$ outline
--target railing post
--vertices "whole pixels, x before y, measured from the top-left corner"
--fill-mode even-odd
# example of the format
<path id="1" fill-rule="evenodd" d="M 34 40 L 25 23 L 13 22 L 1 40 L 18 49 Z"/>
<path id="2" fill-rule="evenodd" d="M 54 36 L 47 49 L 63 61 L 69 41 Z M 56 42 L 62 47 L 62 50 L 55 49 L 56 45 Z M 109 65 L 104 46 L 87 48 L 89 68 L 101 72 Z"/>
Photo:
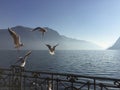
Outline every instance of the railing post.
<path id="1" fill-rule="evenodd" d="M 90 90 L 90 82 L 88 80 L 87 84 L 88 82 L 88 90 Z"/>
<path id="2" fill-rule="evenodd" d="M 56 89 L 57 88 L 56 90 L 58 90 L 59 80 L 58 76 L 56 80 L 57 85 Z"/>
<path id="3" fill-rule="evenodd" d="M 24 78 L 23 81 L 24 90 L 25 90 L 26 80 L 26 76 L 22 77 Z"/>
<path id="4" fill-rule="evenodd" d="M 103 90 L 103 84 L 101 83 L 98 85 L 100 86 L 100 90 Z"/>
<path id="5" fill-rule="evenodd" d="M 54 86 L 53 77 L 53 73 L 52 75 L 52 90 L 54 90 Z"/>
<path id="6" fill-rule="evenodd" d="M 96 90 L 96 79 L 94 77 L 94 90 Z"/>
<path id="7" fill-rule="evenodd" d="M 10 90 L 22 90 L 22 73 L 23 75 L 24 68 L 23 68 L 19 66 L 15 66 L 13 64 L 11 67 L 12 73 L 11 77 L 12 75 L 11 79 L 12 83 L 11 81 L 11 87 L 12 89 Z"/>

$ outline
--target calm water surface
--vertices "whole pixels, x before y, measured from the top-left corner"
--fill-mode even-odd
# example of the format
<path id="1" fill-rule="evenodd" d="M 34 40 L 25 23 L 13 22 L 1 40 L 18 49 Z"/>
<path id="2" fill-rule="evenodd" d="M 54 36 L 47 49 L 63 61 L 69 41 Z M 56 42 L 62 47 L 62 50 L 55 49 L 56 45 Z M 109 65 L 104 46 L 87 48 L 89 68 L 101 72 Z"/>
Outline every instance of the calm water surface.
<path id="1" fill-rule="evenodd" d="M 71 50 L 63 51 L 65 50 L 57 51 L 56 50 L 56 54 L 52 56 L 46 51 L 39 50 L 37 51 L 32 51 L 32 53 L 28 59 L 27 61 L 26 68 L 26 69 L 35 70 L 45 71 L 52 72 L 67 73 L 71 73 L 83 75 L 89 75 L 96 76 L 109 77 L 120 78 L 120 51 L 114 50 L 101 50 L 97 51 L 93 50 L 77 50 L 75 51 Z M 24 54 L 28 51 L 20 51 L 19 53 L 16 51 L 11 51 L 13 50 L 8 51 L 4 50 L 1 50 L 0 53 L 0 61 L 1 59 L 0 67 L 8 67 L 16 62 L 18 56 L 24 56 Z"/>

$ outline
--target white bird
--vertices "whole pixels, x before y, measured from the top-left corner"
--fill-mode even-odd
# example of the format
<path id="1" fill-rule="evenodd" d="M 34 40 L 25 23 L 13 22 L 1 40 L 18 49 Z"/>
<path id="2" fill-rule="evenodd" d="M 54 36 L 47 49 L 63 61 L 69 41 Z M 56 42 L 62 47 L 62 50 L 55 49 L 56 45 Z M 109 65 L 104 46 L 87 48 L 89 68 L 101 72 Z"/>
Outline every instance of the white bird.
<path id="1" fill-rule="evenodd" d="M 57 45 L 58 47 L 58 44 L 54 45 L 56 46 L 51 47 L 51 45 L 47 44 L 45 45 L 48 47 L 49 51 L 50 54 L 53 55 L 55 54 L 55 49 Z"/>
<path id="2" fill-rule="evenodd" d="M 19 49 L 22 45 L 23 47 L 23 44 L 20 39 L 20 37 L 16 32 L 9 28 L 8 29 L 8 30 L 13 39 L 15 45 L 16 46 L 14 47 Z"/>
<path id="3" fill-rule="evenodd" d="M 19 62 L 21 62 L 20 66 L 23 67 L 25 67 L 26 61 L 29 56 L 30 55 L 32 51 L 28 51 L 25 55 L 24 57 L 19 57 L 19 59 L 15 64 Z"/>
<path id="4" fill-rule="evenodd" d="M 30 31 L 36 31 L 37 30 L 41 32 L 42 34 L 42 39 L 44 36 L 45 32 L 47 32 L 47 30 L 45 28 L 37 27 L 34 29 Z"/>

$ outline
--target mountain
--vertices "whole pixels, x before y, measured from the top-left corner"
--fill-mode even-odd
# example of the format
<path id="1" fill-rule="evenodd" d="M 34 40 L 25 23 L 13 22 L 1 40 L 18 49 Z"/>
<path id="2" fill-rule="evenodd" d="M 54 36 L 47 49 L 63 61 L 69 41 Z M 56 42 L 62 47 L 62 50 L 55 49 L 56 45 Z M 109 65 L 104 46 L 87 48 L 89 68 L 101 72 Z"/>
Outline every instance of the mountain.
<path id="1" fill-rule="evenodd" d="M 114 44 L 112 44 L 114 45 L 107 49 L 114 50 L 120 50 L 120 36 Z"/>
<path id="2" fill-rule="evenodd" d="M 44 38 L 42 40 L 41 32 L 37 31 L 31 32 L 32 28 L 21 26 L 16 26 L 11 28 L 21 36 L 21 40 L 24 44 L 24 46 L 20 48 L 22 49 L 26 49 L 39 50 L 43 50 L 48 48 L 45 45 L 45 44 L 49 44 L 54 45 L 58 43 L 60 45 L 56 47 L 58 48 L 56 49 L 61 50 L 92 50 L 101 49 L 100 47 L 95 44 L 84 40 L 80 40 L 74 39 L 61 35 L 56 31 L 47 27 L 44 28 L 48 30 L 47 31 L 45 34 Z M 15 49 L 14 46 L 12 38 L 9 33 L 7 29 L 0 29 L 0 49 Z"/>

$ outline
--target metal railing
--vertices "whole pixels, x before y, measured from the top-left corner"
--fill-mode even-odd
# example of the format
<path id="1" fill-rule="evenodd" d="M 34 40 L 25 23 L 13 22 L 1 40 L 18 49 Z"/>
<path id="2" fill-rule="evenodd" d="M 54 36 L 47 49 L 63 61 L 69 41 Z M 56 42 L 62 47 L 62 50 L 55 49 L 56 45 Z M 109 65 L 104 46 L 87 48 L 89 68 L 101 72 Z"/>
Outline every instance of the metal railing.
<path id="1" fill-rule="evenodd" d="M 91 76 L 87 76 L 71 74 L 56 73 L 46 72 L 42 72 L 36 71 L 24 70 L 26 69 L 18 66 L 14 66 L 14 65 L 8 69 L 0 68 L 0 90 L 120 90 L 120 79 L 110 78 L 97 77 Z"/>

